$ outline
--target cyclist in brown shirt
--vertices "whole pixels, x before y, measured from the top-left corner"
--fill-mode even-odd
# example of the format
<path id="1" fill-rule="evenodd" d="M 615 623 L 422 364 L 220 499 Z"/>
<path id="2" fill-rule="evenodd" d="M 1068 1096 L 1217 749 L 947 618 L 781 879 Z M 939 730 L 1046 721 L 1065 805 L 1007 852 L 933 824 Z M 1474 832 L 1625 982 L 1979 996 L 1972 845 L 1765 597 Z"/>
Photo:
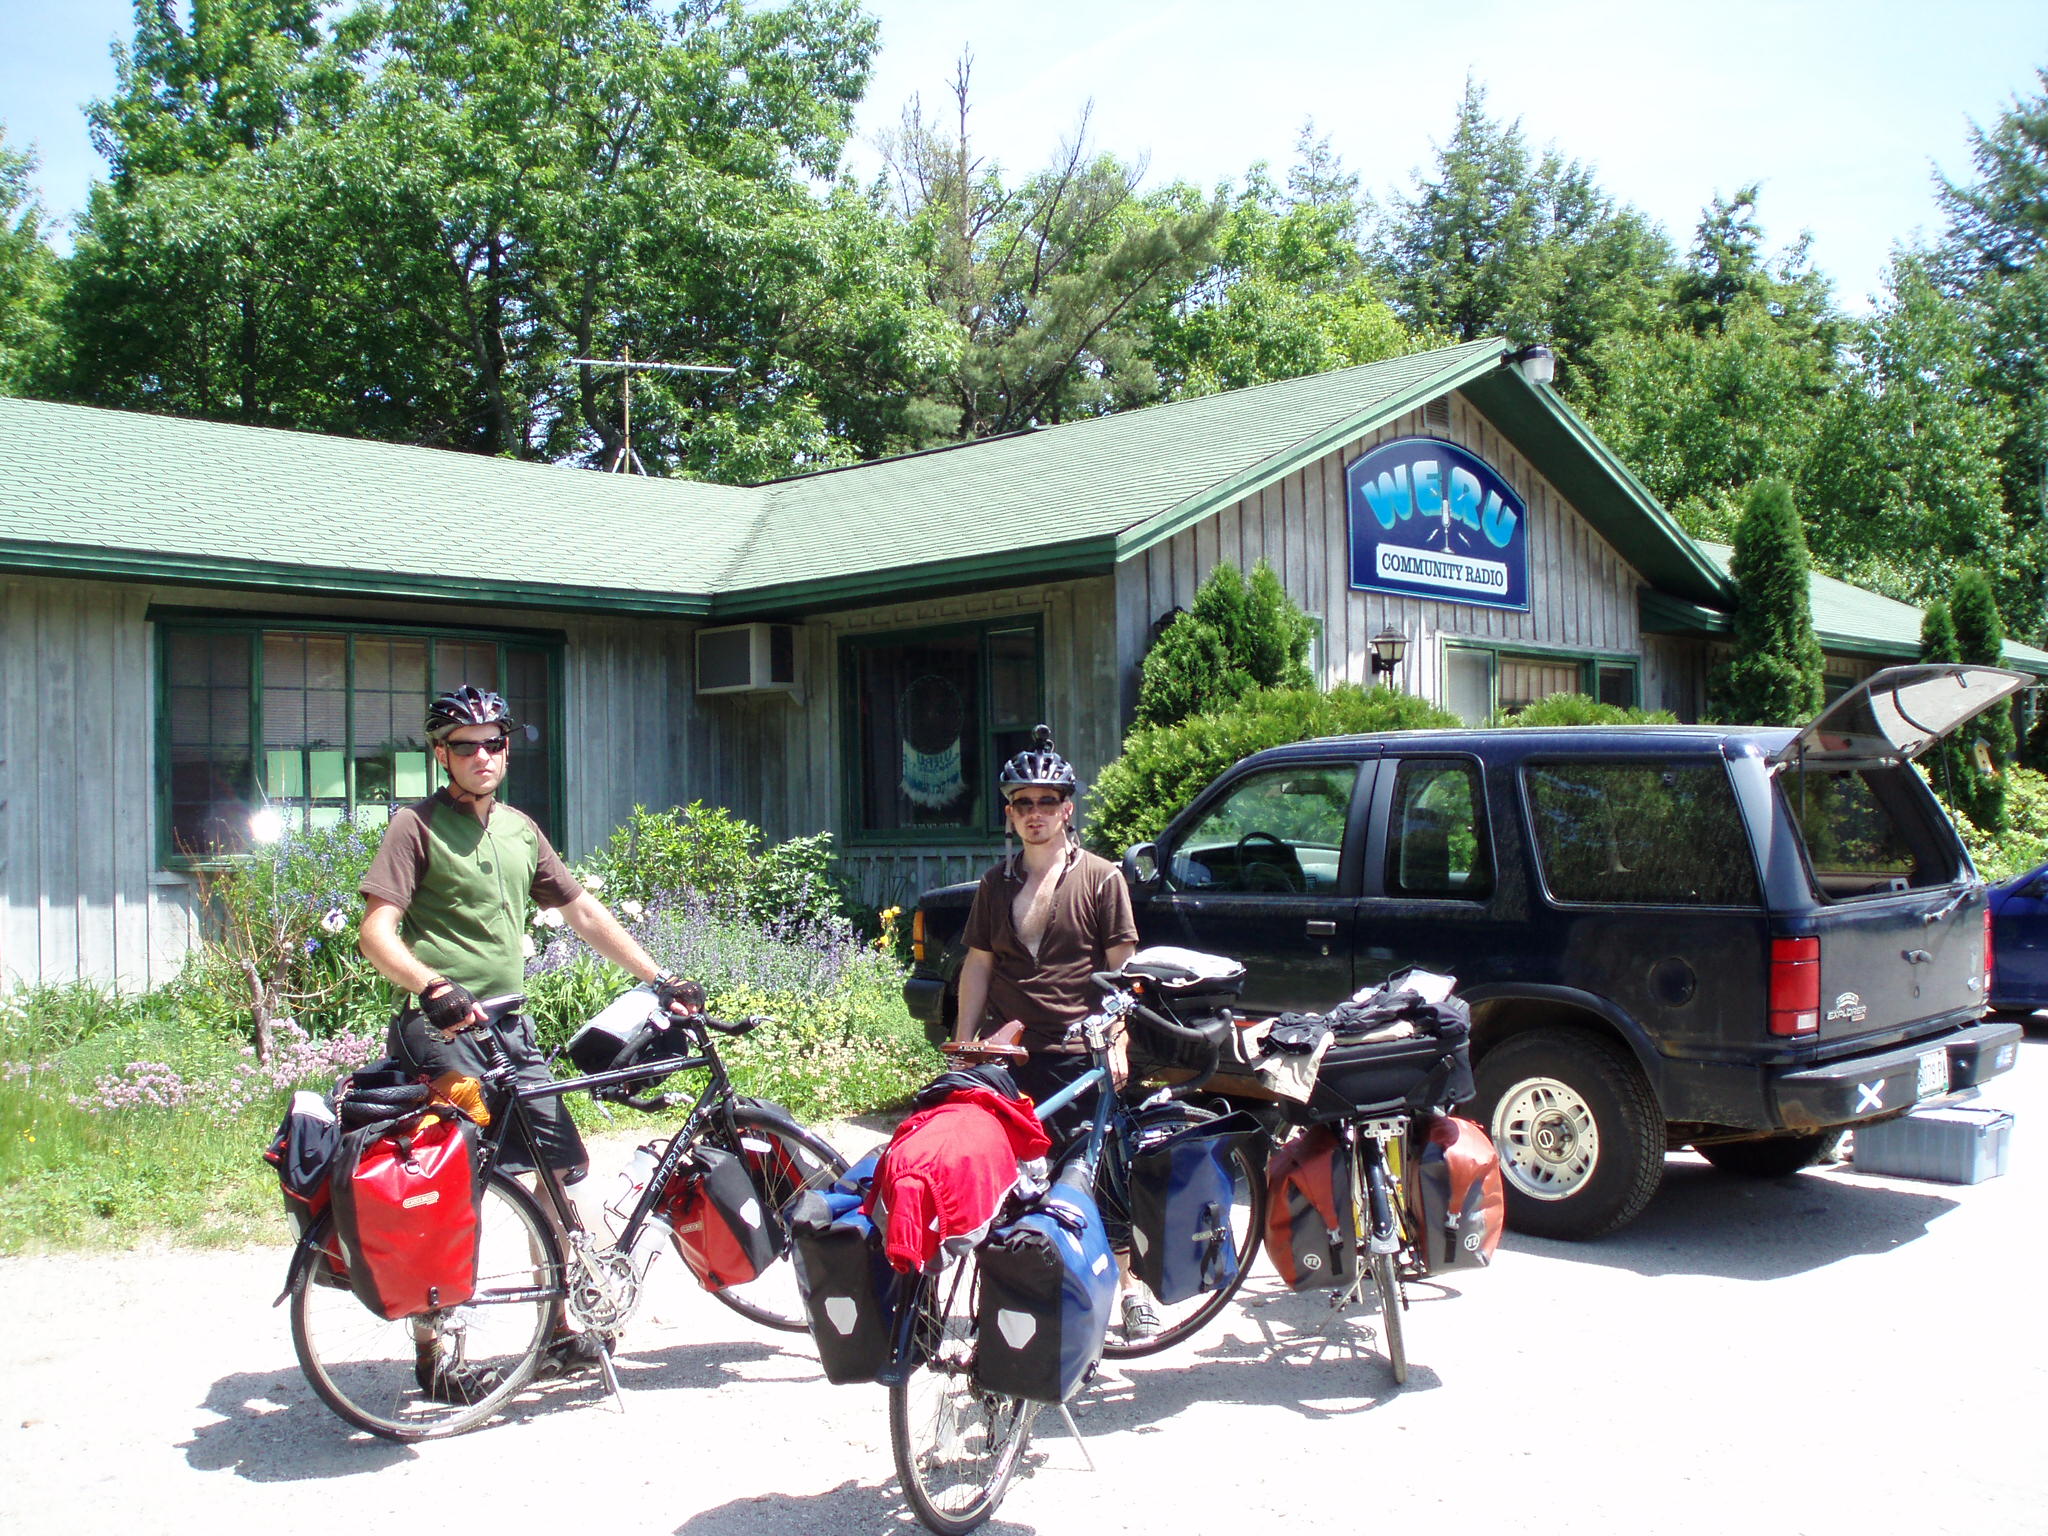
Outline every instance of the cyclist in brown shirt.
<path id="1" fill-rule="evenodd" d="M 1018 1042 L 1031 1054 L 1010 1069 L 1020 1089 L 1040 1102 L 1089 1069 L 1085 1047 L 1065 1043 L 1067 1026 L 1095 1011 L 1101 996 L 1089 981 L 1093 972 L 1120 969 L 1136 948 L 1138 936 L 1128 887 L 1116 865 L 1080 848 L 1072 830 L 1076 781 L 1072 766 L 1054 750 L 1049 726 L 1039 725 L 1031 748 L 1006 761 L 999 774 L 1007 824 L 1021 846 L 982 876 L 963 936 L 967 951 L 960 978 L 956 1039 L 975 1040 L 1013 1023 L 1022 1027 Z M 1126 1338 L 1138 1340 L 1158 1331 L 1158 1320 L 1149 1295 L 1129 1274 L 1127 1253 L 1118 1253 L 1124 1288 L 1122 1318 Z M 1057 1145 L 1085 1119 L 1085 1106 L 1071 1106 L 1047 1123 Z M 1114 1042 L 1116 1065 L 1121 1073 L 1123 1042 Z"/>

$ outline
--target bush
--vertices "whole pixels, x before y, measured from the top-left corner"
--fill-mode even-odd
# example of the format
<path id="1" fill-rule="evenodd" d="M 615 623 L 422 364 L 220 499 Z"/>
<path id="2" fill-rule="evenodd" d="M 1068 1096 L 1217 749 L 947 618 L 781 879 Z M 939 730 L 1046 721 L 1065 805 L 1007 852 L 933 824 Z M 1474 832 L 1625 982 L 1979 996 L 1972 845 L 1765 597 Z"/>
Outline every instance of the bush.
<path id="1" fill-rule="evenodd" d="M 1555 727 L 1560 726 L 1677 723 L 1677 717 L 1669 712 L 1611 705 L 1582 694 L 1555 694 L 1526 706 L 1518 712 L 1496 711 L 1487 724 L 1492 727 Z"/>
<path id="2" fill-rule="evenodd" d="M 1809 554 L 1789 486 L 1779 480 L 1759 482 L 1751 491 L 1735 536 L 1731 572 L 1737 591 L 1732 658 L 1714 670 L 1709 689 L 1716 718 L 1732 724 L 1785 725 L 1802 723 L 1818 712 L 1823 701 L 1823 655 L 1811 618 Z"/>
<path id="3" fill-rule="evenodd" d="M 1343 684 L 1326 692 L 1311 688 L 1256 690 L 1228 709 L 1167 726 L 1134 727 L 1125 739 L 1121 755 L 1104 768 L 1088 794 L 1084 836 L 1089 848 L 1114 858 L 1128 845 L 1153 838 L 1198 792 L 1238 759 L 1260 749 L 1319 736 L 1460 725 L 1458 719 L 1414 696 L 1382 686 Z"/>
<path id="4" fill-rule="evenodd" d="M 628 903 L 645 907 L 694 895 L 715 909 L 796 927 L 839 920 L 850 908 L 834 871 L 830 833 L 820 833 L 755 850 L 762 837 L 759 829 L 721 807 L 709 807 L 698 801 L 683 809 L 651 812 L 641 805 L 588 861 L 586 883 L 616 909 L 629 910 Z"/>
<path id="5" fill-rule="evenodd" d="M 1143 660 L 1134 724 L 1167 725 L 1232 704 L 1256 688 L 1298 688 L 1312 683 L 1305 661 L 1313 635 L 1312 622 L 1290 598 L 1270 565 L 1260 559 L 1247 583 L 1235 565 L 1220 562 L 1197 592 L 1189 611 L 1176 617 L 1159 636 Z"/>
<path id="6" fill-rule="evenodd" d="M 2048 861 L 2048 776 L 2030 769 L 2013 767 L 2003 775 L 2005 831 L 1994 831 L 1979 826 L 1966 811 L 1951 804 L 1947 807 L 1981 876 L 1994 884 L 2007 880 Z"/>

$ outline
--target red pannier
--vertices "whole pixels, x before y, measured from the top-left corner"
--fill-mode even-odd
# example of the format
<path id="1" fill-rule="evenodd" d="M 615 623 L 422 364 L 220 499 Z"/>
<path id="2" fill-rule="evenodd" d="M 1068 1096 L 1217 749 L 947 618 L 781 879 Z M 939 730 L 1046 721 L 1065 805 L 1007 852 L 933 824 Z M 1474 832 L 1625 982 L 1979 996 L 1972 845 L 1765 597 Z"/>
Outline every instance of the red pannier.
<path id="1" fill-rule="evenodd" d="M 1316 1124 L 1277 1150 L 1269 1162 L 1265 1244 L 1270 1260 L 1292 1290 L 1314 1290 L 1348 1286 L 1356 1276 L 1357 1224 L 1354 1215 L 1350 1147 L 1327 1126 Z"/>
<path id="2" fill-rule="evenodd" d="M 391 1319 L 461 1304 L 475 1294 L 483 1181 L 479 1169 L 480 1142 L 476 1127 L 466 1119 L 430 1113 L 352 1130 L 341 1137 L 330 1184 L 334 1224 L 355 1296 L 370 1310 Z"/>
<path id="3" fill-rule="evenodd" d="M 774 1262 L 783 1240 L 778 1215 L 765 1210 L 745 1160 L 721 1148 L 705 1146 L 695 1149 L 692 1160 L 670 1182 L 657 1208 L 672 1229 L 674 1245 L 702 1286 L 714 1291 L 751 1281 Z"/>
<path id="4" fill-rule="evenodd" d="M 1416 1242 L 1417 1255 L 1424 1273 L 1487 1266 L 1499 1244 L 1504 1226 L 1504 1183 L 1497 1149 L 1480 1125 L 1455 1116 L 1430 1116 L 1417 1122 L 1416 1153 L 1410 1158 L 1408 1200 L 1422 1227 Z"/>

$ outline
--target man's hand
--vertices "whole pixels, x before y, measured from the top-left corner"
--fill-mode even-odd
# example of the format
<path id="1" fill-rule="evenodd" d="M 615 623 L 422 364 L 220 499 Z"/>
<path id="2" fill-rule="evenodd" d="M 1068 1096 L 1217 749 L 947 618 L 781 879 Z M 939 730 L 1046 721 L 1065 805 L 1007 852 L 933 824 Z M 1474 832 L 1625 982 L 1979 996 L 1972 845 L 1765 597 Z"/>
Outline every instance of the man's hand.
<path id="1" fill-rule="evenodd" d="M 670 1016 L 681 1018 L 694 1016 L 703 1012 L 706 1001 L 704 989 L 698 982 L 677 977 L 670 972 L 658 972 L 650 983 L 657 999 Z"/>
<path id="2" fill-rule="evenodd" d="M 420 1010 L 430 1025 L 441 1032 L 444 1039 L 451 1039 L 473 1024 L 484 1022 L 485 1016 L 472 993 L 464 987 L 445 978 L 438 978 L 424 989 L 419 996 Z"/>

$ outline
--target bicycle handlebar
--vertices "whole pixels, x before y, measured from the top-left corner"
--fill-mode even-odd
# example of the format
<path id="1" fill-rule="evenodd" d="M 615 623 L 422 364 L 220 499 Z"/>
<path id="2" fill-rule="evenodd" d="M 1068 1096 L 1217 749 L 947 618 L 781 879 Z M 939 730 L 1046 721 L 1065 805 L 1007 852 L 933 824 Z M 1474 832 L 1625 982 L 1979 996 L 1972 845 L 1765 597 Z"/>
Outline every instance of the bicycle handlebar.
<path id="1" fill-rule="evenodd" d="M 1128 1013 L 1168 1038 L 1197 1049 L 1203 1064 L 1193 1069 L 1195 1075 L 1186 1082 L 1174 1086 L 1168 1092 L 1171 1098 L 1184 1099 L 1199 1091 L 1215 1076 L 1221 1065 L 1221 1041 L 1208 1032 L 1180 1024 L 1138 1000 L 1136 989 L 1129 983 L 1144 979 L 1128 977 L 1120 971 L 1093 972 L 1091 979 L 1096 986 L 1107 993 L 1129 998 Z"/>

